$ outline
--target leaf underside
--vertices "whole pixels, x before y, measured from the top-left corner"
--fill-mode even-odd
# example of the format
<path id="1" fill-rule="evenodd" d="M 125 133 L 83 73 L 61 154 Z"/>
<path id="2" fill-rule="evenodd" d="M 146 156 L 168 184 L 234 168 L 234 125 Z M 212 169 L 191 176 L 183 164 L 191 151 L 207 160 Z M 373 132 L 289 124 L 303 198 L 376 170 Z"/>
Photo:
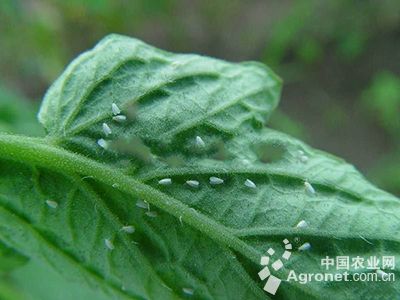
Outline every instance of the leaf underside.
<path id="1" fill-rule="evenodd" d="M 0 150 L 0 242 L 30 260 L 24 273 L 17 269 L 15 279 L 31 292 L 33 299 L 182 299 L 264 299 L 269 297 L 257 275 L 260 270 L 259 259 L 269 248 L 282 249 L 282 240 L 288 238 L 296 249 L 307 241 L 313 248 L 306 252 L 293 251 L 292 256 L 275 275 L 284 279 L 290 269 L 305 273 L 322 272 L 320 259 L 326 256 L 371 256 L 394 255 L 399 260 L 400 238 L 400 203 L 397 198 L 372 186 L 352 166 L 329 154 L 316 150 L 293 138 L 265 127 L 266 122 L 278 103 L 281 85 L 280 79 L 264 66 L 254 62 L 235 64 L 196 55 L 171 54 L 152 47 L 134 39 L 113 35 L 102 40 L 96 47 L 75 59 L 47 92 L 38 117 L 48 134 L 46 138 L 29 141 L 56 153 L 60 159 L 23 159 L 17 154 Z M 394 282 L 313 282 L 303 285 L 297 282 L 282 282 L 275 299 L 392 299 L 400 293 L 400 286 Z M 76 171 L 67 171 L 62 153 L 78 154 L 81 162 L 102 164 L 115 180 L 115 184 L 104 184 L 111 179 L 90 173 L 84 164 L 76 163 Z M 122 187 L 131 178 L 161 197 L 157 201 L 148 195 L 149 209 L 137 206 L 144 200 L 135 193 L 134 183 L 131 190 Z M 33 287 L 25 282 L 35 282 L 35 268 L 54 270 L 58 275 Z M 122 122 L 113 121 L 112 102 L 117 105 L 127 120 Z M 304 181 L 310 182 L 317 193 L 311 195 L 304 188 Z M 128 224 L 134 226 L 136 231 L 130 235 L 120 229 Z M 208 179 L 213 176 L 223 179 L 223 184 L 211 185 Z M 294 228 L 300 220 L 306 220 L 309 226 L 302 230 Z M 183 203 L 181 216 L 171 205 L 176 202 Z M 159 179 L 172 178 L 172 185 L 159 185 Z M 107 123 L 113 133 L 105 136 L 102 123 Z M 105 150 L 96 143 L 103 138 L 109 146 Z M 105 246 L 104 239 L 110 240 L 115 248 L 111 251 Z M 57 201 L 58 208 L 46 206 L 46 200 Z M 188 180 L 199 181 L 199 187 L 187 185 Z M 246 178 L 255 183 L 255 188 L 245 186 Z M 400 271 L 397 266 L 393 271 L 397 277 Z M 0 135 L 0 145 L 7 140 Z"/>

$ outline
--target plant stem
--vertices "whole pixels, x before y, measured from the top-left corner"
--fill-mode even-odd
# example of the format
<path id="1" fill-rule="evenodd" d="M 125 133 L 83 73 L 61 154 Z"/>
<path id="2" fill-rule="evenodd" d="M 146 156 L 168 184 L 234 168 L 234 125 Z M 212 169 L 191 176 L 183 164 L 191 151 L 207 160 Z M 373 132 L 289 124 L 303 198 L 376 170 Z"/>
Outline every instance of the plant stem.
<path id="1" fill-rule="evenodd" d="M 59 147 L 46 143 L 46 139 L 28 138 L 30 137 L 5 134 L 0 134 L 0 158 L 12 160 L 30 164 L 49 169 L 53 171 L 62 173 L 79 174 L 83 176 L 91 176 L 98 181 L 111 186 L 113 185 L 120 190 L 142 199 L 178 218 L 182 218 L 187 224 L 198 230 L 218 243 L 230 248 L 240 253 L 258 265 L 260 256 L 259 252 L 236 237 L 230 229 L 220 224 L 176 199 L 157 190 L 152 187 L 124 174 L 118 170 L 88 158 L 71 152 Z"/>

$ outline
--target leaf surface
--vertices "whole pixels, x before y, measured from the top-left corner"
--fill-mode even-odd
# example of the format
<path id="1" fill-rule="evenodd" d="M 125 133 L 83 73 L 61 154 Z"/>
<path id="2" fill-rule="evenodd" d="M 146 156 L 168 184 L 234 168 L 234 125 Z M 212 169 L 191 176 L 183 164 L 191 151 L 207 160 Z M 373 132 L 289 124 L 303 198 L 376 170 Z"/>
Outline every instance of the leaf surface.
<path id="1" fill-rule="evenodd" d="M 57 280 L 57 286 L 83 291 L 73 297 L 83 299 L 85 294 L 118 299 L 264 299 L 269 296 L 262 289 L 265 284 L 258 279 L 260 257 L 271 247 L 277 250 L 276 259 L 281 255 L 282 240 L 288 238 L 295 248 L 290 259 L 275 276 L 285 278 L 291 269 L 301 272 L 322 272 L 320 259 L 328 255 L 369 256 L 393 255 L 399 258 L 400 204 L 397 198 L 371 185 L 350 165 L 338 158 L 314 149 L 291 137 L 263 126 L 278 103 L 281 80 L 264 66 L 256 63 L 235 64 L 196 55 L 178 55 L 159 50 L 134 39 L 113 35 L 104 39 L 92 50 L 76 58 L 47 92 L 38 118 L 49 134 L 44 140 L 0 134 L 0 241 L 31 258 L 35 263 L 57 271 L 66 281 Z M 344 299 L 352 296 L 391 299 L 400 291 L 397 283 L 346 282 L 330 283 L 313 282 L 303 285 L 297 282 L 282 282 L 276 298 L 289 299 Z M 127 119 L 124 123 L 113 120 L 112 103 L 116 104 Z M 302 252 L 295 250 L 305 242 L 312 244 L 312 251 Z M 301 220 L 306 220 L 310 227 L 300 230 L 294 227 Z M 305 180 L 315 188 L 315 194 L 308 193 L 304 186 Z M 129 234 L 120 229 L 128 225 L 134 226 L 136 232 Z M 225 180 L 219 185 L 210 184 L 210 176 Z M 104 149 L 98 145 L 98 139 L 105 139 L 108 146 Z M 102 124 L 107 123 L 112 132 L 107 137 Z M 48 207 L 46 200 L 57 201 L 57 208 Z M 171 185 L 158 184 L 164 178 L 171 178 Z M 112 241 L 113 251 L 106 247 L 105 239 Z M 198 181 L 198 186 L 186 182 Z M 250 180 L 254 185 L 244 184 Z"/>

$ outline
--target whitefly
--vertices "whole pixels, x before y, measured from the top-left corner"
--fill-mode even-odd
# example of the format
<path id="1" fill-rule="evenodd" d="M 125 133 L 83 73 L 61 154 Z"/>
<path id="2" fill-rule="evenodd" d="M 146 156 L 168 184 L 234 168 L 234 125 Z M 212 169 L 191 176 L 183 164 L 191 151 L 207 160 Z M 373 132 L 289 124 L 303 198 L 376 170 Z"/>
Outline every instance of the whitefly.
<path id="1" fill-rule="evenodd" d="M 98 140 L 97 143 L 101 148 L 106 149 L 108 148 L 108 142 L 105 140 L 101 138 L 101 139 Z"/>
<path id="2" fill-rule="evenodd" d="M 106 249 L 113 250 L 114 250 L 115 247 L 113 243 L 110 239 L 106 239 L 104 240 L 105 246 L 108 248 Z"/>
<path id="3" fill-rule="evenodd" d="M 135 232 L 135 227 L 131 225 L 126 225 L 128 226 L 124 226 L 120 229 L 123 231 L 129 234 L 131 234 Z"/>
<path id="4" fill-rule="evenodd" d="M 107 123 L 103 123 L 102 126 L 104 134 L 107 136 L 111 134 L 112 134 L 112 130 L 111 129 Z"/>
<path id="5" fill-rule="evenodd" d="M 172 183 L 172 179 L 170 178 L 166 178 L 159 180 L 158 184 L 159 183 L 161 185 L 171 185 Z"/>
<path id="6" fill-rule="evenodd" d="M 199 187 L 199 181 L 193 180 L 189 180 L 185 182 L 187 183 L 186 184 L 190 186 L 190 187 L 197 188 Z"/>
<path id="7" fill-rule="evenodd" d="M 58 203 L 56 201 L 50 200 L 46 200 L 46 204 L 51 208 L 56 209 L 58 207 Z"/>
<path id="8" fill-rule="evenodd" d="M 127 119 L 125 115 L 116 115 L 118 116 L 114 116 L 112 119 L 117 122 L 121 123 L 126 121 L 126 119 Z"/>
<path id="9" fill-rule="evenodd" d="M 213 176 L 209 178 L 209 181 L 211 185 L 219 185 L 224 183 L 224 180 L 220 178 Z"/>
<path id="10" fill-rule="evenodd" d="M 112 113 L 115 115 L 117 115 L 121 113 L 121 111 L 119 107 L 116 105 L 118 104 L 112 103 Z"/>
<path id="11" fill-rule="evenodd" d="M 246 179 L 244 183 L 245 186 L 250 188 L 254 189 L 256 188 L 256 184 L 252 181 L 250 179 Z"/>

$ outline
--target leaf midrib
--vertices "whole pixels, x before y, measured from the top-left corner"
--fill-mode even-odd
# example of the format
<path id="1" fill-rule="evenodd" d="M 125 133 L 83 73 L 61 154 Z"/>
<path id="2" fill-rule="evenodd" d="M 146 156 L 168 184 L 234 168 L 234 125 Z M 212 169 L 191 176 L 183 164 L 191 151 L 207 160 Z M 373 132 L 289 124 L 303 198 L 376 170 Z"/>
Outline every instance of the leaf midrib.
<path id="1" fill-rule="evenodd" d="M 118 170 L 80 155 L 52 145 L 41 143 L 32 142 L 31 139 L 26 137 L 6 134 L 0 134 L 0 158 L 13 160 L 31 164 L 52 170 L 60 173 L 75 174 L 77 173 L 84 176 L 92 176 L 97 180 L 110 186 L 116 183 L 119 190 L 140 198 L 178 218 L 182 217 L 183 221 L 201 232 L 216 242 L 234 250 L 240 253 L 251 261 L 257 264 L 261 255 L 257 250 L 242 241 L 236 237 L 231 230 L 202 214 L 194 210 L 185 204 L 135 179 L 124 174 Z"/>
<path id="2" fill-rule="evenodd" d="M 198 230 L 218 244 L 233 250 L 239 253 L 257 265 L 262 254 L 254 248 L 238 238 L 233 230 L 229 229 L 206 216 L 198 212 L 172 197 L 165 194 L 137 180 L 126 175 L 118 170 L 83 156 L 58 147 L 48 142 L 52 139 L 34 139 L 23 136 L 0 133 L 0 158 L 31 164 L 61 173 L 73 174 L 71 175 L 79 174 L 85 176 L 90 176 L 99 181 L 110 186 L 117 184 L 116 186 L 119 190 L 140 198 L 144 200 L 177 218 L 181 218 L 187 224 Z M 315 291 L 307 289 L 303 286 L 292 286 L 313 298 L 317 299 Z"/>

